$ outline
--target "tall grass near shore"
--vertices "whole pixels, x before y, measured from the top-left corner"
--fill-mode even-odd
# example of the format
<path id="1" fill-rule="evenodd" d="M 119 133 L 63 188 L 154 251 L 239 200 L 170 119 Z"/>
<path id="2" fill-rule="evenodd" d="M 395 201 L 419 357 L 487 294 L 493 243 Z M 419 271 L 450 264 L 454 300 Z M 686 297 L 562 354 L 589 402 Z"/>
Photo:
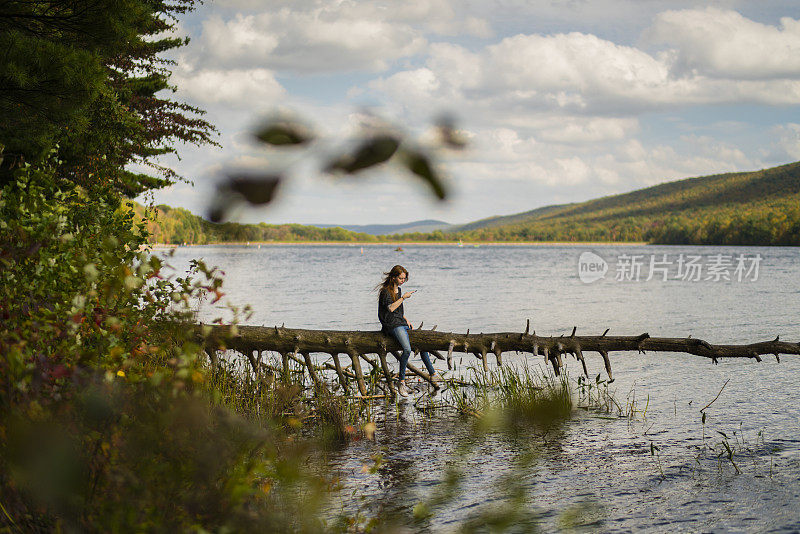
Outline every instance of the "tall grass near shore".
<path id="1" fill-rule="evenodd" d="M 282 376 L 277 367 L 278 363 L 268 355 L 266 365 L 261 374 L 253 373 L 249 363 L 228 353 L 227 357 L 219 357 L 214 365 L 208 365 L 208 381 L 205 386 L 213 404 L 233 411 L 259 426 L 276 425 L 288 430 L 301 432 L 308 437 L 315 439 L 319 438 L 324 446 L 337 446 L 345 443 L 355 435 L 363 435 L 363 426 L 375 420 L 376 405 L 384 403 L 386 399 L 383 395 L 369 395 L 365 398 L 334 393 L 337 384 L 327 379 L 323 388 L 316 387 L 301 365 L 290 360 L 288 376 Z M 377 390 L 377 378 L 367 374 L 368 393 Z M 322 374 L 322 369 L 317 369 L 318 373 Z"/>
<path id="2" fill-rule="evenodd" d="M 526 365 L 505 366 L 487 371 L 470 368 L 469 373 L 469 386 L 459 386 L 453 383 L 451 395 L 453 406 L 461 412 L 489 421 L 502 421 L 505 425 L 530 424 L 546 427 L 570 418 L 573 408 L 573 396 L 566 373 L 558 377 Z"/>
<path id="3" fill-rule="evenodd" d="M 247 360 L 228 353 L 229 359 L 220 357 L 215 367 L 209 367 L 205 387 L 216 405 L 234 411 L 274 435 L 283 436 L 270 461 L 298 469 L 289 485 L 278 476 L 261 477 L 258 483 L 277 493 L 265 499 L 260 498 L 250 501 L 268 517 L 274 513 L 274 498 L 289 499 L 288 488 L 295 484 L 298 491 L 311 491 L 317 503 L 306 511 L 304 528 L 318 528 L 322 531 L 356 532 L 409 527 L 425 529 L 459 497 L 462 483 L 470 468 L 467 461 L 486 440 L 525 438 L 529 446 L 513 457 L 513 471 L 498 480 L 490 492 L 502 497 L 468 515 L 462 525 L 463 531 L 506 530 L 520 524 L 534 529 L 539 519 L 532 505 L 529 490 L 524 483 L 538 462 L 540 437 L 547 436 L 550 442 L 562 433 L 556 429 L 587 401 L 585 384 L 582 391 L 566 373 L 557 376 L 538 367 L 523 364 L 498 367 L 487 372 L 472 367 L 458 380 L 445 381 L 441 391 L 427 390 L 413 400 L 394 399 L 381 395 L 381 375 L 366 374 L 369 396 L 345 395 L 338 389 L 336 377 L 319 362 L 318 372 L 326 387 L 317 387 L 297 362 L 291 363 L 288 376 L 279 373 L 277 356 L 265 356 L 266 370 L 261 377 L 254 374 Z M 376 433 L 376 421 L 392 416 L 398 402 L 427 419 L 453 408 L 470 416 L 468 438 L 456 442 L 449 469 L 442 472 L 442 485 L 423 500 L 398 507 L 397 503 L 379 502 L 336 516 L 325 513 L 326 503 L 356 498 L 339 494 L 335 476 L 331 477 L 325 460 L 330 450 L 345 447 L 354 439 L 382 440 Z M 380 453 L 362 461 L 369 473 L 379 473 L 386 459 Z M 602 409 L 598 387 L 595 383 L 589 398 L 593 408 Z M 297 463 L 306 458 L 320 476 L 315 478 Z M 290 516 L 281 515 L 279 520 L 285 526 L 296 524 Z"/>
<path id="4" fill-rule="evenodd" d="M 380 370 L 376 368 L 365 374 L 366 396 L 344 393 L 330 371 L 319 365 L 314 368 L 323 382 L 323 387 L 316 386 L 299 363 L 290 361 L 288 376 L 278 370 L 279 362 L 268 360 L 263 374 L 255 375 L 246 362 L 235 357 L 219 358 L 217 364 L 209 368 L 208 388 L 215 402 L 257 422 L 294 419 L 335 423 L 342 427 L 363 425 L 375 419 L 376 408 L 401 399 L 392 399 Z M 498 367 L 487 371 L 470 366 L 461 380 L 445 380 L 441 391 L 429 390 L 430 395 L 422 395 L 413 403 L 420 413 L 431 415 L 439 408 L 454 408 L 463 413 L 480 418 L 501 414 L 509 420 L 546 426 L 560 420 L 568 419 L 576 405 L 576 394 L 565 372 L 561 376 L 524 364 Z M 606 390 L 603 395 L 587 395 L 591 406 L 610 406 L 615 400 Z M 346 379 L 349 390 L 355 391 L 355 380 Z M 583 400 L 586 386 L 579 388 Z"/>

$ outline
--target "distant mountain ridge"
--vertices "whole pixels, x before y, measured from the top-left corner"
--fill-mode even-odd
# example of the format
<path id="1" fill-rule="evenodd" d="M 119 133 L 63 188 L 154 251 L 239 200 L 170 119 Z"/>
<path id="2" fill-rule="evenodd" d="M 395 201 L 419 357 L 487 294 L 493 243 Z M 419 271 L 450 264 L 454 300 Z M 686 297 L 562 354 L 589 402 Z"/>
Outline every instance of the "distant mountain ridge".
<path id="1" fill-rule="evenodd" d="M 451 232 L 465 239 L 511 241 L 639 241 L 670 244 L 800 245 L 800 161 L 780 166 L 751 172 L 740 172 L 690 178 L 666 183 L 622 194 L 604 197 L 584 202 L 549 206 L 518 214 L 485 219 L 453 228 Z"/>
<path id="2" fill-rule="evenodd" d="M 455 226 L 443 221 L 429 219 L 400 224 L 386 224 L 352 225 L 318 224 L 310 225 L 321 228 L 332 228 L 339 227 L 349 231 L 368 234 L 377 236 L 404 233 L 423 233 L 436 231 L 437 230 L 448 231 Z"/>
<path id="3" fill-rule="evenodd" d="M 156 242 L 166 243 L 285 242 L 365 242 L 391 241 L 470 242 L 544 242 L 561 241 L 584 242 L 643 242 L 667 244 L 792 245 L 800 245 L 800 161 L 759 171 L 730 173 L 683 179 L 617 195 L 608 196 L 584 202 L 546 206 L 518 214 L 493 217 L 458 226 L 434 220 L 426 220 L 396 225 L 327 225 L 211 223 L 181 208 L 158 206 L 158 221 L 149 221 L 148 229 Z M 135 209 L 141 218 L 144 208 L 137 205 Z"/>
<path id="4" fill-rule="evenodd" d="M 549 205 L 525 212 L 503 216 L 496 216 L 487 218 L 461 225 L 454 225 L 451 231 L 459 232 L 473 230 L 481 228 L 501 226 L 507 224 L 513 224 L 517 222 L 521 222 L 530 218 L 541 216 L 554 212 L 566 207 L 575 205 L 575 203 L 567 204 Z"/>

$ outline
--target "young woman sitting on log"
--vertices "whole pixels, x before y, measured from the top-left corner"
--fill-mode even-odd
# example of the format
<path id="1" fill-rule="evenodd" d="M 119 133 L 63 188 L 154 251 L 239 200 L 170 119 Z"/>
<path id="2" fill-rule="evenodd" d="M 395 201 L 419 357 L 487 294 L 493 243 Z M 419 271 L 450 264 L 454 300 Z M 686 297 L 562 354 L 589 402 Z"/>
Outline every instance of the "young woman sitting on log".
<path id="1" fill-rule="evenodd" d="M 411 323 L 404 317 L 403 302 L 409 299 L 416 290 L 407 292 L 401 296 L 399 287 L 408 280 L 408 272 L 402 265 L 395 265 L 388 273 L 384 273 L 385 280 L 375 288 L 379 289 L 378 308 L 378 317 L 381 323 L 383 332 L 394 337 L 403 349 L 402 355 L 400 359 L 399 384 L 398 391 L 401 396 L 408 396 L 409 391 L 405 383 L 406 368 L 412 351 L 408 332 L 412 327 Z M 431 362 L 429 352 L 421 352 L 421 358 L 431 377 L 432 381 L 437 382 L 439 378 Z"/>

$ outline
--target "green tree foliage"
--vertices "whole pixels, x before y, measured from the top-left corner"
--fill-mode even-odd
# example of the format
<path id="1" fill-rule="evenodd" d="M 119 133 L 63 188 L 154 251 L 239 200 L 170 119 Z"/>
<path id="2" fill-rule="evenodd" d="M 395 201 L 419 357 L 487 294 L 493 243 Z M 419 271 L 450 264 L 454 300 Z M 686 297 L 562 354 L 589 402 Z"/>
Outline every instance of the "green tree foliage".
<path id="1" fill-rule="evenodd" d="M 55 162 L 16 169 L 13 181 L 0 191 L 0 392 L 0 531 L 18 532 L 237 531 L 321 531 L 320 518 L 305 507 L 318 510 L 330 484 L 322 468 L 308 469 L 316 445 L 313 440 L 304 440 L 265 417 L 257 426 L 221 407 L 206 358 L 194 335 L 192 305 L 198 298 L 220 299 L 222 280 L 198 261 L 196 279 L 167 277 L 161 261 L 144 248 L 148 235 L 116 193 L 90 196 L 85 189 L 60 176 Z M 297 391 L 287 393 L 281 403 L 260 399 L 296 414 Z"/>
<path id="2" fill-rule="evenodd" d="M 149 0 L 7 0 L 0 5 L 0 88 L 0 141 L 5 147 L 5 157 L 0 172 L 0 181 L 9 181 L 11 169 L 23 161 L 36 161 L 57 145 L 62 162 L 57 171 L 86 188 L 113 188 L 130 196 L 173 182 L 177 177 L 171 169 L 158 165 L 154 157 L 174 151 L 173 142 L 213 143 L 214 127 L 200 117 L 202 110 L 159 96 L 167 89 L 170 63 L 159 54 L 184 44 L 187 40 L 166 36 L 174 28 L 177 16 L 194 8 L 196 0 L 153 1 Z M 156 175 L 131 172 L 125 168 L 132 163 L 150 166 Z"/>
<path id="3" fill-rule="evenodd" d="M 264 223 L 254 224 L 224 223 L 212 223 L 182 208 L 173 208 L 162 204 L 150 210 L 138 204 L 134 207 L 137 217 L 146 222 L 148 232 L 152 243 L 175 244 L 239 243 L 254 242 L 376 242 L 378 238 L 369 234 L 353 232 L 338 227 L 324 228 L 295 224 L 272 225 Z"/>
<path id="4" fill-rule="evenodd" d="M 301 517 L 283 490 L 265 491 L 268 480 L 297 481 L 312 494 L 315 482 L 291 467 L 296 455 L 276 453 L 287 436 L 280 429 L 255 428 L 223 409 L 214 410 L 215 397 L 208 383 L 207 360 L 186 321 L 194 320 L 190 304 L 200 298 L 221 299 L 221 280 L 199 261 L 195 278 L 169 278 L 162 270 L 162 262 L 148 253 L 146 224 L 139 222 L 120 196 L 159 186 L 174 177 L 170 170 L 156 168 L 160 177 L 130 174 L 125 168 L 132 163 L 154 163 L 153 157 L 173 150 L 174 142 L 210 143 L 213 127 L 196 117 L 200 111 L 158 96 L 167 86 L 169 64 L 158 55 L 185 42 L 164 36 L 176 22 L 174 17 L 194 7 L 194 0 L 74 0 L 32 1 L 12 0 L 0 3 L 0 176 L 0 431 L 0 531 L 40 531 L 105 532 L 170 530 L 286 530 L 281 514 Z M 269 498 L 283 499 L 283 507 L 270 506 Z M 261 514 L 247 511 L 260 503 Z"/>

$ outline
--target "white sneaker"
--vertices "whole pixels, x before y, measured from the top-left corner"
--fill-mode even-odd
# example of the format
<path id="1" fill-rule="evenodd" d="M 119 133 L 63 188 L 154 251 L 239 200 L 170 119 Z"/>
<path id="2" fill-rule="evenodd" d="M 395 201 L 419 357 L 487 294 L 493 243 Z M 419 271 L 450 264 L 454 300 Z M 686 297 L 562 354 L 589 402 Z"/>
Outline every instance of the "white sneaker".
<path id="1" fill-rule="evenodd" d="M 398 392 L 401 396 L 406 397 L 409 395 L 409 391 L 407 387 L 404 382 L 400 382 L 398 387 L 397 390 Z"/>
<path id="2" fill-rule="evenodd" d="M 439 389 L 441 388 L 441 384 L 442 378 L 438 373 L 435 373 L 429 376 L 433 385 L 435 389 Z"/>

